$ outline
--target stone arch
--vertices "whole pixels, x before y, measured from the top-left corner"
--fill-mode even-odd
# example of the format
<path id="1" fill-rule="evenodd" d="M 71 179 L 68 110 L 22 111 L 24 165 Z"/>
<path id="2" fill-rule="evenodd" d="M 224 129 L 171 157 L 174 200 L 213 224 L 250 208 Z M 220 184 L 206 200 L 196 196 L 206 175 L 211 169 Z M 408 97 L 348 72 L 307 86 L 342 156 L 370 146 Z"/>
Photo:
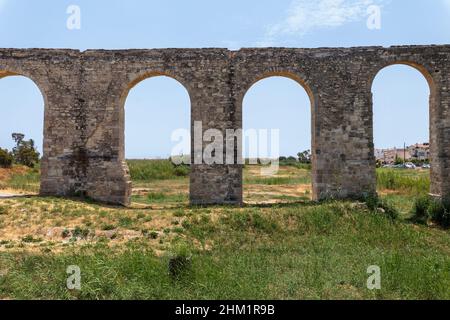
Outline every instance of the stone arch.
<path id="1" fill-rule="evenodd" d="M 27 78 L 33 82 L 36 86 L 40 92 L 43 98 L 44 102 L 44 110 L 47 110 L 48 102 L 47 96 L 46 92 L 42 89 L 44 86 L 40 84 L 40 83 L 37 78 L 32 75 L 28 73 L 24 72 L 11 71 L 10 69 L 2 70 L 0 67 L 0 80 L 7 77 L 12 76 L 21 76 Z"/>
<path id="2" fill-rule="evenodd" d="M 42 127 L 43 127 L 41 163 L 40 188 L 39 187 L 40 193 L 43 193 L 44 187 L 44 181 L 48 174 L 48 169 L 47 158 L 48 156 L 47 151 L 50 147 L 50 144 L 48 136 L 50 124 L 48 121 L 49 117 L 48 102 L 47 93 L 43 90 L 44 86 L 38 80 L 38 78 L 26 72 L 21 71 L 13 70 L 9 68 L 3 69 L 0 68 L 0 81 L 5 78 L 15 76 L 23 77 L 31 81 L 36 87 L 40 93 L 43 100 L 43 122 Z"/>
<path id="3" fill-rule="evenodd" d="M 316 185 L 317 177 L 317 156 L 315 151 L 317 148 L 316 139 L 317 141 L 317 132 L 318 126 L 316 122 L 318 110 L 318 102 L 317 94 L 313 91 L 313 87 L 309 81 L 305 80 L 307 77 L 294 72 L 282 70 L 272 70 L 270 71 L 261 73 L 255 77 L 245 85 L 238 95 L 238 104 L 237 109 L 240 114 L 240 118 L 239 125 L 241 129 L 243 126 L 243 102 L 246 95 L 255 84 L 262 80 L 274 77 L 281 77 L 293 80 L 297 83 L 304 89 L 308 96 L 310 101 L 311 131 L 311 153 L 312 157 L 311 162 L 312 167 L 311 172 L 312 196 L 315 201 L 319 198 Z M 243 163 L 242 155 L 238 155 L 238 159 Z"/>
<path id="4" fill-rule="evenodd" d="M 180 84 L 186 91 L 189 97 L 191 120 L 192 123 L 192 101 L 191 88 L 187 85 L 183 78 L 169 72 L 163 71 L 149 71 L 138 75 L 132 80 L 126 84 L 125 88 L 121 89 L 122 93 L 119 100 L 120 108 L 119 112 L 120 134 L 120 138 L 119 143 L 120 147 L 119 154 L 119 159 L 125 160 L 125 139 L 124 135 L 125 131 L 125 104 L 128 96 L 131 90 L 138 84 L 148 79 L 161 76 L 170 78 L 174 80 Z M 192 155 L 192 149 L 191 152 Z"/>
<path id="5" fill-rule="evenodd" d="M 310 83 L 303 79 L 307 78 L 292 72 L 284 71 L 273 71 L 265 72 L 259 75 L 254 78 L 247 84 L 243 88 L 243 89 L 238 97 L 238 101 L 239 101 L 241 105 L 246 94 L 251 88 L 254 85 L 258 82 L 265 79 L 273 77 L 281 77 L 288 78 L 298 83 L 307 93 L 311 102 L 312 111 L 315 107 L 315 102 L 316 100 L 315 95 L 311 87 Z"/>
<path id="6" fill-rule="evenodd" d="M 407 60 L 401 60 L 397 61 L 393 61 L 386 64 L 376 69 L 374 73 L 371 76 L 368 83 L 369 91 L 372 88 L 374 80 L 379 73 L 383 70 L 391 66 L 396 65 L 405 65 L 413 68 L 420 72 L 423 75 L 427 82 L 429 86 L 430 90 L 430 95 L 432 95 L 436 93 L 436 89 L 435 81 L 433 77 L 431 72 L 422 64 L 415 62 L 414 62 Z"/>
<path id="7" fill-rule="evenodd" d="M 190 118 L 190 130 L 193 131 L 192 120 L 192 100 L 191 89 L 182 78 L 176 75 L 169 72 L 155 71 L 151 71 L 149 72 L 145 72 L 134 77 L 130 82 L 126 83 L 126 85 L 121 91 L 122 93 L 119 100 L 119 126 L 120 130 L 119 137 L 119 159 L 122 163 L 122 168 L 124 168 L 127 174 L 126 178 L 130 187 L 130 190 L 128 190 L 128 197 L 131 197 L 131 177 L 128 175 L 129 171 L 128 166 L 126 162 L 125 151 L 125 106 L 127 98 L 130 92 L 135 86 L 144 81 L 151 78 L 160 77 L 167 77 L 171 79 L 176 81 L 181 87 L 185 89 L 189 98 Z M 191 144 L 191 160 L 193 155 L 193 147 Z"/>
<path id="8" fill-rule="evenodd" d="M 431 171 L 430 175 L 431 179 L 431 188 L 430 193 L 438 195 L 440 193 L 436 184 L 440 181 L 437 169 L 439 166 L 439 162 L 436 158 L 441 147 L 439 144 L 437 123 L 438 123 L 439 106 L 438 97 L 438 89 L 436 85 L 436 81 L 432 75 L 432 72 L 423 64 L 409 60 L 399 60 L 387 63 L 376 69 L 376 70 L 371 76 L 368 83 L 370 95 L 370 108 L 372 123 L 372 129 L 371 137 L 372 139 L 372 144 L 374 140 L 373 123 L 373 94 L 372 90 L 374 81 L 378 74 L 387 68 L 397 65 L 402 65 L 410 67 L 419 72 L 424 78 L 427 81 L 430 93 L 428 106 L 429 110 L 429 137 L 431 161 Z M 375 156 L 373 153 L 373 157 L 375 160 Z"/>

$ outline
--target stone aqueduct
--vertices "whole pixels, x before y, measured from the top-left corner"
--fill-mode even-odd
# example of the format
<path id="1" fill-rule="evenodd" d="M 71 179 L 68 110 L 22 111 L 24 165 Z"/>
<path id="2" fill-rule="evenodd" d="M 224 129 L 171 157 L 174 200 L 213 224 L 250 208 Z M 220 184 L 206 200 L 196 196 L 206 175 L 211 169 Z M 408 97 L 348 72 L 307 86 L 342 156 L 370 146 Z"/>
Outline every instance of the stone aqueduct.
<path id="1" fill-rule="evenodd" d="M 0 78 L 12 75 L 23 75 L 34 81 L 40 89 L 45 100 L 44 147 L 42 164 L 41 191 L 43 195 L 69 196 L 82 194 L 103 202 L 127 205 L 130 201 L 131 183 L 124 157 L 124 104 L 129 90 L 140 81 L 152 76 L 165 75 L 178 80 L 188 91 L 191 101 L 191 123 L 202 121 L 204 130 L 214 128 L 224 130 L 242 128 L 242 101 L 247 90 L 260 79 L 277 75 L 291 78 L 303 86 L 310 96 L 312 112 L 313 194 L 315 199 L 359 197 L 375 191 L 376 184 L 373 133 L 371 85 L 374 78 L 381 69 L 392 64 L 406 64 L 418 69 L 426 78 L 430 87 L 430 136 L 432 163 L 431 176 L 431 193 L 443 197 L 450 196 L 450 46 L 413 46 L 300 49 L 276 48 L 246 49 L 231 51 L 224 49 L 166 49 L 144 50 L 91 50 L 85 51 L 50 49 L 0 49 Z M 242 204 L 242 166 L 237 164 L 215 165 L 193 165 L 190 180 L 190 198 L 192 204 Z M 199 151 L 194 149 L 192 157 L 197 156 Z"/>

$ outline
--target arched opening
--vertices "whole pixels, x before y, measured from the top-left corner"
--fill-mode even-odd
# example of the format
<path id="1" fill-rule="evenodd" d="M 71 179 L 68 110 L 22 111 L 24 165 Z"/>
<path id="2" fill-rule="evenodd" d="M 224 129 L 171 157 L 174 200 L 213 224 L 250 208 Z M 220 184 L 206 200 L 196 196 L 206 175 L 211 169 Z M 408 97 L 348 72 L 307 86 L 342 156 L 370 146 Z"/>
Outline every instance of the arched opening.
<path id="1" fill-rule="evenodd" d="M 162 75 L 154 75 L 140 81 L 130 90 L 126 98 L 125 107 L 125 155 L 133 184 L 132 201 L 142 203 L 157 203 L 162 205 L 188 203 L 191 146 L 190 141 L 190 99 L 188 91 L 181 83 L 170 77 Z"/>
<path id="2" fill-rule="evenodd" d="M 243 100 L 243 159 L 245 160 L 243 186 L 244 203 L 267 203 L 294 202 L 312 199 L 311 179 L 312 161 L 311 152 L 312 148 L 311 111 L 313 103 L 313 95 L 305 83 L 293 76 L 282 74 L 273 74 L 265 77 L 254 84 L 247 92 Z"/>
<path id="3" fill-rule="evenodd" d="M 415 196 L 429 194 L 430 188 L 431 154 L 430 123 L 430 112 L 433 101 L 433 82 L 427 71 L 422 67 L 412 64 L 405 64 L 401 63 L 386 67 L 379 71 L 372 84 L 373 102 L 373 122 L 375 157 L 377 165 L 377 190 L 380 196 L 391 200 L 398 204 L 401 211 L 406 214 L 410 212 Z"/>
<path id="4" fill-rule="evenodd" d="M 0 130 L 0 194 L 7 195 L 34 194 L 38 194 L 40 189 L 40 164 L 43 152 L 44 100 L 42 93 L 36 84 L 29 78 L 11 73 L 0 72 L 0 94 L 2 98 L 0 106 L 1 121 Z"/>

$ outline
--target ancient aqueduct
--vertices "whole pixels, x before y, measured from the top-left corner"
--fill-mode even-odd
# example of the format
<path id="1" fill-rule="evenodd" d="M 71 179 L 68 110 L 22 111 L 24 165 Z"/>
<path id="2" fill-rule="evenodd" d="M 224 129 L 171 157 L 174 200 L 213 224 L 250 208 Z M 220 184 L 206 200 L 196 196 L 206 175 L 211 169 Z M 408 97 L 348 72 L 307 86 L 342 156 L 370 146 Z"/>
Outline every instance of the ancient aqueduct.
<path id="1" fill-rule="evenodd" d="M 431 178 L 431 193 L 440 196 L 450 196 L 450 46 L 401 46 L 389 48 L 375 47 L 301 49 L 274 48 L 246 49 L 231 51 L 224 49 L 178 49 L 144 50 L 91 50 L 85 51 L 50 49 L 0 49 L 0 78 L 12 75 L 23 75 L 34 81 L 42 92 L 45 101 L 44 150 L 42 164 L 41 191 L 43 195 L 71 196 L 81 194 L 103 202 L 127 205 L 130 201 L 131 183 L 124 157 L 124 103 L 130 89 L 143 79 L 159 75 L 171 76 L 185 86 L 191 98 L 191 123 L 202 121 L 204 131 L 211 127 L 222 130 L 242 128 L 242 101 L 247 90 L 258 80 L 275 75 L 288 77 L 300 83 L 309 94 L 312 105 L 313 194 L 315 199 L 358 197 L 375 192 L 376 184 L 373 133 L 371 85 L 374 78 L 381 69 L 392 64 L 407 64 L 419 70 L 426 78 L 430 87 L 430 136 L 432 163 Z M 242 204 L 242 166 L 237 164 L 217 165 L 193 164 L 190 180 L 190 198 L 192 204 Z M 199 151 L 194 150 L 192 157 Z"/>

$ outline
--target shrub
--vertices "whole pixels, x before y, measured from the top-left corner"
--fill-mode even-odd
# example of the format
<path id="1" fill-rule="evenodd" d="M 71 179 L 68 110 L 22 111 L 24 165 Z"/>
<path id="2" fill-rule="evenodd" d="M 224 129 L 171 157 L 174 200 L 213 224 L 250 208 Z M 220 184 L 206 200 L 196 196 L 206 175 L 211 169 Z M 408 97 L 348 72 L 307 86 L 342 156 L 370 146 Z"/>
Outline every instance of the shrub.
<path id="1" fill-rule="evenodd" d="M 178 244 L 174 246 L 174 251 L 172 255 L 169 260 L 168 267 L 170 276 L 174 280 L 179 280 L 183 276 L 187 274 L 191 269 L 192 256 L 189 247 L 185 244 Z"/>
<path id="2" fill-rule="evenodd" d="M 184 165 L 179 165 L 174 168 L 174 172 L 175 176 L 180 177 L 184 177 L 188 176 L 190 172 L 190 168 L 188 166 Z"/>
<path id="3" fill-rule="evenodd" d="M 416 223 L 425 224 L 428 222 L 429 218 L 428 208 L 429 208 L 431 200 L 429 196 L 422 196 L 418 198 L 417 198 L 414 204 L 413 211 L 413 215 L 414 213 L 413 219 Z"/>
<path id="4" fill-rule="evenodd" d="M 374 212 L 381 213 L 391 220 L 395 220 L 398 218 L 399 214 L 398 210 L 389 202 L 385 200 L 380 199 L 376 194 L 373 194 L 366 196 L 365 201 L 367 207 L 370 211 Z"/>
<path id="5" fill-rule="evenodd" d="M 429 196 L 424 196 L 416 199 L 413 210 L 413 220 L 418 223 L 427 224 L 430 220 L 440 226 L 446 228 L 450 227 L 450 200 L 434 199 Z"/>
<path id="6" fill-rule="evenodd" d="M 157 239 L 159 235 L 158 232 L 154 231 L 151 231 L 149 235 L 150 238 L 153 239 Z"/>
<path id="7" fill-rule="evenodd" d="M 117 229 L 117 227 L 111 224 L 106 224 L 102 226 L 102 230 L 105 231 L 111 231 Z"/>
<path id="8" fill-rule="evenodd" d="M 61 234 L 62 238 L 64 238 L 64 239 L 69 237 L 70 235 L 70 231 L 68 229 L 64 229 Z"/>
<path id="9" fill-rule="evenodd" d="M 399 216 L 399 213 L 395 206 L 393 205 L 389 202 L 385 200 L 381 200 L 378 205 L 378 209 L 386 216 L 392 220 L 396 220 Z"/>
<path id="10" fill-rule="evenodd" d="M 13 158 L 12 154 L 5 149 L 1 149 L 0 147 L 0 167 L 3 168 L 9 168 L 12 166 L 13 162 Z"/>
<path id="11" fill-rule="evenodd" d="M 364 200 L 365 200 L 366 205 L 369 210 L 374 211 L 378 208 L 379 199 L 377 195 L 371 194 L 369 195 L 367 195 Z"/>
<path id="12" fill-rule="evenodd" d="M 132 226 L 133 222 L 133 220 L 129 217 L 121 217 L 119 220 L 119 226 L 124 228 L 128 228 Z"/>
<path id="13" fill-rule="evenodd" d="M 432 221 L 441 226 L 445 228 L 446 228 L 450 227 L 450 202 L 445 200 L 434 200 L 433 202 L 432 200 L 428 209 L 428 213 Z"/>
<path id="14" fill-rule="evenodd" d="M 77 226 L 74 230 L 72 235 L 74 239 L 75 238 L 87 239 L 87 236 L 88 238 L 90 232 L 89 229 L 85 228 L 84 228 Z"/>
<path id="15" fill-rule="evenodd" d="M 7 207 L 1 206 L 0 207 L 0 215 L 7 215 L 9 211 Z"/>
<path id="16" fill-rule="evenodd" d="M 27 243 L 38 243 L 44 241 L 40 238 L 35 238 L 31 235 L 28 235 L 22 238 L 22 242 Z"/>

